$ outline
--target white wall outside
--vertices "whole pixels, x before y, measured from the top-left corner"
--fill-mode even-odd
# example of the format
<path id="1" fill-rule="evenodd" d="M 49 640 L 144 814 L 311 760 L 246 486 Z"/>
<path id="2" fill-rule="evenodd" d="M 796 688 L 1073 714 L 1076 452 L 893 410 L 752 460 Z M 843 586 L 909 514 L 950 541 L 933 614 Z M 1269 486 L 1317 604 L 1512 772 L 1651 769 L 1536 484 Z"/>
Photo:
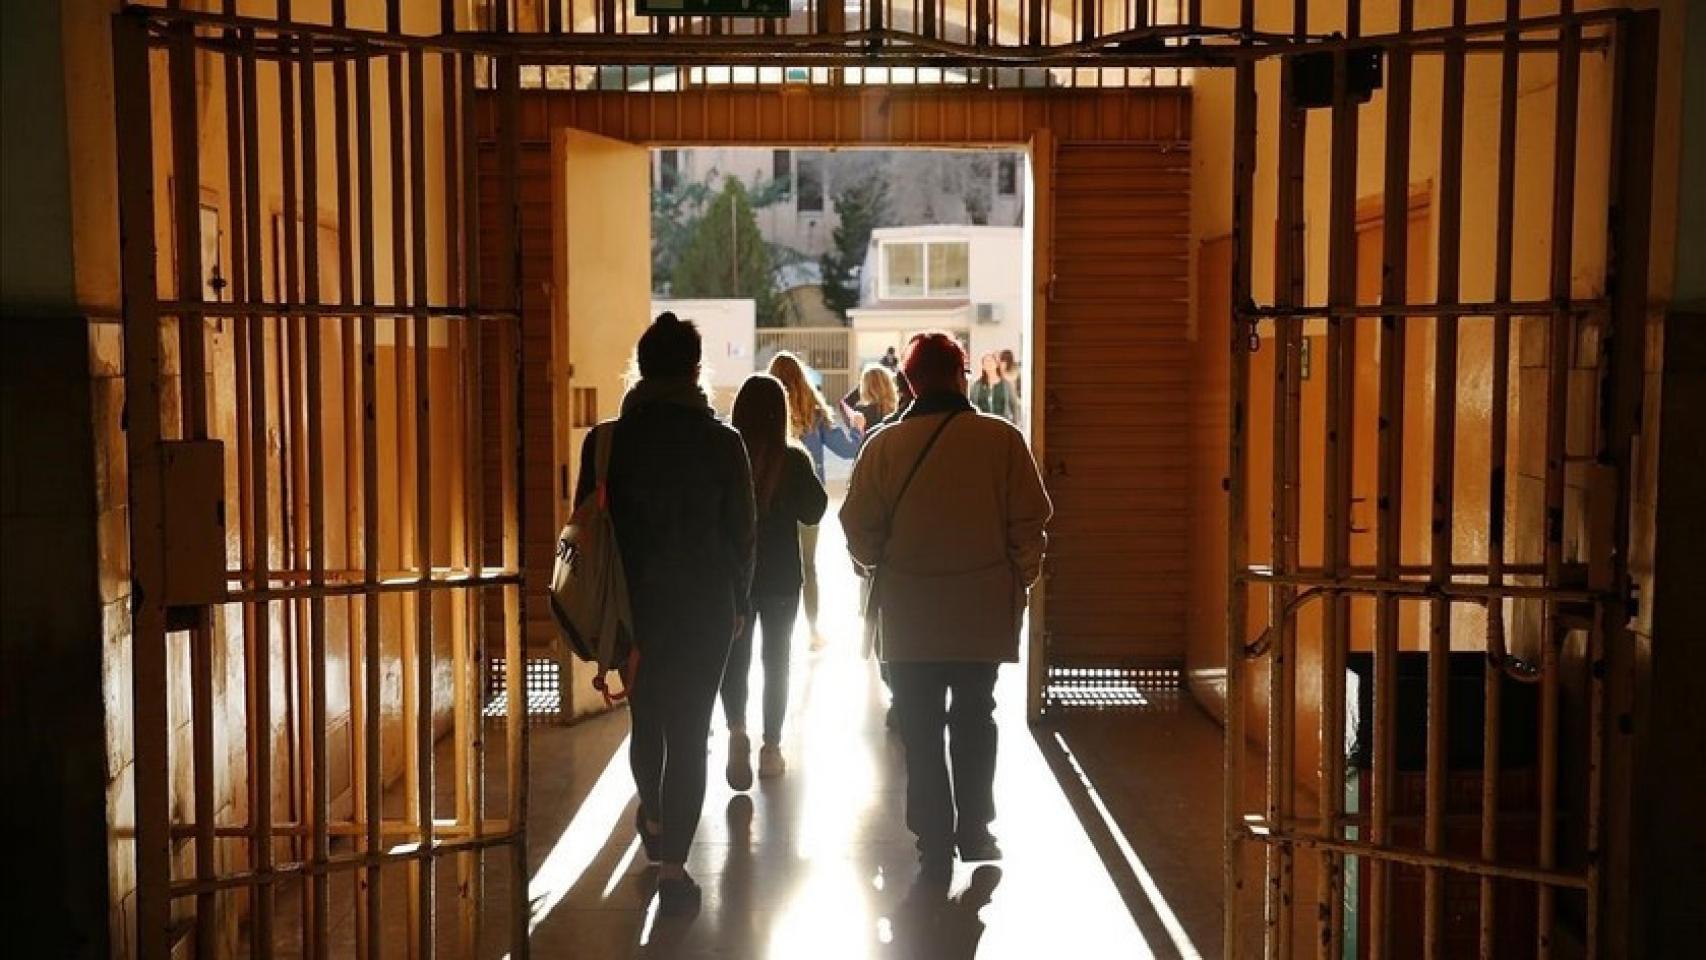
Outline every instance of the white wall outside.
<path id="1" fill-rule="evenodd" d="M 716 392 L 713 401 L 720 410 L 727 411 L 735 393 L 747 376 L 754 372 L 754 355 L 756 320 L 755 302 L 750 299 L 653 299 L 651 307 L 653 317 L 666 310 L 672 311 L 681 319 L 694 321 L 701 332 L 703 361 L 709 382 Z"/>

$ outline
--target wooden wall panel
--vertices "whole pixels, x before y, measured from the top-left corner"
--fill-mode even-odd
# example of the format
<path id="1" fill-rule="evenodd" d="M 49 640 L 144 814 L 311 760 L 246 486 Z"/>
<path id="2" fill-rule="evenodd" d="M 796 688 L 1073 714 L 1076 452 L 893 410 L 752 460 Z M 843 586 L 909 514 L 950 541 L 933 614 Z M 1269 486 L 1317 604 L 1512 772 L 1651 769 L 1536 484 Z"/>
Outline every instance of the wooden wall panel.
<path id="1" fill-rule="evenodd" d="M 1051 531 L 1047 619 L 1052 664 L 1183 660 L 1187 583 L 1190 350 L 1187 340 L 1188 286 L 1189 153 L 1188 149 L 1065 141 L 1055 157 L 1054 271 L 1050 287 L 1045 407 L 1047 422 L 1046 474 L 1057 512 Z"/>

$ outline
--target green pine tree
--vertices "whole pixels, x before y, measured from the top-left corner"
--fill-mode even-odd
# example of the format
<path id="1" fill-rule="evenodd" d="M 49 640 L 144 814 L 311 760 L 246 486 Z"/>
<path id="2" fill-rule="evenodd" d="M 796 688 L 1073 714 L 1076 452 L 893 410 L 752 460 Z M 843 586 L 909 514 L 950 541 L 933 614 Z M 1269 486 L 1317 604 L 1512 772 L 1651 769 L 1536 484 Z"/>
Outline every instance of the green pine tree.
<path id="1" fill-rule="evenodd" d="M 870 174 L 837 192 L 832 201 L 839 221 L 832 233 L 833 249 L 820 258 L 826 306 L 845 317 L 848 310 L 858 306 L 860 299 L 860 271 L 863 267 L 873 228 L 883 225 L 888 213 L 887 184 L 877 176 Z"/>
<path id="2" fill-rule="evenodd" d="M 696 223 L 671 272 L 670 295 L 681 298 L 741 297 L 754 299 L 758 324 L 774 324 L 777 294 L 770 248 L 761 235 L 746 187 L 737 179 L 730 177 Z"/>

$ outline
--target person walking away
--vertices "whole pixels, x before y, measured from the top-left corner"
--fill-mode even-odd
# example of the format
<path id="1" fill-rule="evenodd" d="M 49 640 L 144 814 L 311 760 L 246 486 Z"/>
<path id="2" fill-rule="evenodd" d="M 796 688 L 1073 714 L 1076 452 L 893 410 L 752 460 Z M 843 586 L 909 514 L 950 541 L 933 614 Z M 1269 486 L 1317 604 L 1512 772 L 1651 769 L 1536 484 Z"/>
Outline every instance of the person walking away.
<path id="1" fill-rule="evenodd" d="M 827 494 L 804 447 L 789 439 L 787 396 L 779 380 L 766 374 L 754 374 L 745 381 L 733 402 L 732 421 L 744 441 L 751 466 L 757 511 L 757 547 L 752 589 L 752 616 L 735 638 L 720 687 L 729 738 L 727 779 L 732 790 L 749 790 L 753 779 L 747 723 L 748 688 L 754 634 L 762 628 L 763 701 L 763 743 L 759 756 L 758 775 L 768 778 L 782 775 L 787 767 L 780 746 L 789 690 L 790 642 L 799 606 L 802 583 L 799 527 L 818 525 L 827 507 Z"/>
<path id="2" fill-rule="evenodd" d="M 683 867 L 698 824 L 706 786 L 706 738 L 729 648 L 748 612 L 754 561 L 755 520 L 752 481 L 740 434 L 717 419 L 700 381 L 701 339 L 695 325 L 666 311 L 640 337 L 635 354 L 639 377 L 623 399 L 620 415 L 611 428 L 590 432 L 583 446 L 575 503 L 593 494 L 596 437 L 612 437 L 606 486 L 610 514 L 627 579 L 640 661 L 634 674 L 623 678 L 631 693 L 631 765 L 639 800 L 635 824 L 649 858 L 658 863 L 659 911 L 674 914 L 697 910 L 701 892 Z"/>
<path id="3" fill-rule="evenodd" d="M 970 389 L 970 401 L 978 411 L 1000 417 L 1010 422 L 1016 421 L 1014 398 L 1009 384 L 1001 374 L 998 357 L 993 352 L 982 356 L 980 376 Z"/>
<path id="4" fill-rule="evenodd" d="M 901 404 L 895 376 L 885 365 L 873 364 L 866 367 L 862 373 L 859 384 L 843 398 L 842 403 L 859 414 L 865 425 L 865 433 L 859 438 L 861 445 L 873 430 L 896 412 Z"/>
<path id="5" fill-rule="evenodd" d="M 903 375 L 917 397 L 901 420 L 874 433 L 856 462 L 840 517 L 853 561 L 873 582 L 870 614 L 876 617 L 877 654 L 887 666 L 906 755 L 906 820 L 916 839 L 925 876 L 947 877 L 955 855 L 968 862 L 1000 859 L 1001 852 L 990 827 L 995 817 L 993 782 L 997 738 L 993 695 L 999 664 L 1017 661 L 1019 630 L 1028 590 L 1040 573 L 1051 506 L 1033 457 L 1019 431 L 1002 418 L 976 413 L 966 395 L 963 350 L 949 334 L 936 332 L 914 336 L 902 360 Z"/>
<path id="6" fill-rule="evenodd" d="M 817 388 L 812 385 L 799 358 L 789 351 L 779 351 L 771 361 L 767 372 L 782 383 L 788 399 L 791 438 L 801 443 L 811 456 L 819 483 L 825 481 L 825 451 L 850 461 L 857 455 L 864 424 L 856 421 L 848 428 L 837 425 L 833 413 Z M 824 642 L 818 627 L 818 587 L 815 561 L 818 527 L 801 524 L 799 532 L 803 582 L 802 603 L 812 637 L 810 646 L 814 651 L 822 649 Z"/>

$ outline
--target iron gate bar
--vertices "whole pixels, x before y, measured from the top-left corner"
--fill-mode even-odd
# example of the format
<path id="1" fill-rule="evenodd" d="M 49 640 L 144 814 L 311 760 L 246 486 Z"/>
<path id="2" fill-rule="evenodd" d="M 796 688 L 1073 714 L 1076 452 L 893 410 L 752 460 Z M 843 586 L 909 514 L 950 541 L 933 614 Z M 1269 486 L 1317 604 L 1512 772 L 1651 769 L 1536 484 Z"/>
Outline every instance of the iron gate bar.
<path id="1" fill-rule="evenodd" d="M 1484 672 L 1481 857 L 1489 862 L 1498 856 L 1499 830 L 1503 677 L 1510 673 L 1504 633 L 1504 602 L 1487 604 L 1487 662 Z M 1494 280 L 1494 300 L 1509 300 L 1512 292 L 1517 101 L 1521 68 L 1515 28 L 1505 31 L 1501 61 L 1498 170 Z M 1487 577 L 1489 585 L 1500 586 L 1508 569 L 1505 557 L 1505 497 L 1508 454 L 1510 323 L 1507 317 L 1496 317 L 1493 325 L 1492 364 L 1492 403 L 1490 411 Z M 1497 885 L 1490 876 L 1479 880 L 1478 954 L 1481 960 L 1495 960 Z M 1506 0 L 1506 21 L 1513 24 L 1521 18 L 1521 0 Z"/>
<path id="2" fill-rule="evenodd" d="M 1572 259 L 1574 243 L 1574 195 L 1579 86 L 1579 57 L 1572 42 L 1581 29 L 1577 24 L 1563 27 L 1564 50 L 1559 55 L 1556 102 L 1550 290 L 1553 298 L 1561 300 L 1572 295 Z M 1562 573 L 1565 467 L 1571 316 L 1559 310 L 1549 317 L 1549 341 L 1547 351 L 1545 501 L 1543 552 L 1547 582 L 1557 583 Z M 1556 865 L 1556 853 L 1560 671 L 1559 648 L 1564 640 L 1557 601 L 1545 600 L 1541 638 L 1541 708 L 1539 774 L 1539 864 L 1547 869 Z M 1544 885 L 1538 890 L 1537 960 L 1550 960 L 1553 945 L 1551 933 L 1555 920 L 1555 892 Z M 1563 10 L 1570 11 L 1572 0 L 1563 0 Z M 1597 911 L 1597 904 L 1588 903 L 1589 913 Z"/>
<path id="3" fill-rule="evenodd" d="M 1324 449 L 1325 505 L 1321 516 L 1324 565 L 1330 576 L 1340 576 L 1350 557 L 1352 428 L 1356 319 L 1334 316 L 1327 321 L 1327 434 Z M 1336 306 L 1355 301 L 1356 170 L 1359 105 L 1350 96 L 1347 52 L 1333 53 L 1333 101 L 1331 111 L 1331 175 L 1328 281 L 1330 303 Z M 1349 644 L 1349 598 L 1341 592 L 1327 597 L 1319 672 L 1322 693 L 1318 719 L 1318 804 L 1329 835 L 1337 838 L 1344 799 L 1344 666 Z M 1316 941 L 1320 960 L 1338 960 L 1342 953 L 1344 861 L 1335 852 L 1323 850 L 1318 871 Z M 1358 32 L 1357 7 L 1347 3 L 1347 32 L 1354 36 Z"/>
<path id="4" fill-rule="evenodd" d="M 1563 300 L 1493 301 L 1464 302 L 1440 301 L 1426 303 L 1362 304 L 1291 306 L 1248 306 L 1237 311 L 1239 316 L 1246 319 L 1365 317 L 1434 319 L 1441 314 L 1450 314 L 1461 317 L 1503 317 L 1552 314 L 1559 312 L 1572 315 L 1599 313 L 1609 308 L 1610 304 L 1605 298 L 1567 298 Z"/>
<path id="5" fill-rule="evenodd" d="M 1272 830 L 1258 821 L 1245 823 L 1245 832 L 1250 839 L 1270 845 L 1305 847 L 1368 858 L 1372 862 L 1407 865 L 1426 868 L 1439 869 L 1479 876 L 1520 880 L 1552 887 L 1586 889 L 1589 883 L 1585 874 L 1540 868 L 1533 868 L 1425 852 L 1408 848 L 1333 839 L 1311 834 Z"/>
<path id="6" fill-rule="evenodd" d="M 1438 596 L 1457 602 L 1477 602 L 1498 598 L 1556 599 L 1562 602 L 1579 602 L 1592 603 L 1607 598 L 1607 593 L 1586 589 L 1559 588 L 1520 584 L 1472 584 L 1449 582 L 1436 584 L 1428 581 L 1361 578 L 1336 579 L 1325 575 L 1268 573 L 1251 569 L 1234 577 L 1239 580 L 1255 583 L 1321 587 L 1325 592 L 1343 592 L 1393 596 L 1414 599 L 1428 599 Z"/>
<path id="7" fill-rule="evenodd" d="M 185 300 L 163 300 L 159 303 L 162 316 L 199 312 L 207 317 L 224 317 L 246 320 L 250 315 L 303 317 L 311 319 L 341 320 L 350 318 L 373 317 L 384 319 L 411 318 L 423 313 L 432 318 L 439 319 L 486 322 L 513 322 L 519 316 L 515 312 L 499 310 L 472 310 L 466 307 L 450 305 L 433 305 L 414 307 L 404 304 L 367 304 L 344 302 L 268 301 L 243 300 L 199 303 Z"/>

